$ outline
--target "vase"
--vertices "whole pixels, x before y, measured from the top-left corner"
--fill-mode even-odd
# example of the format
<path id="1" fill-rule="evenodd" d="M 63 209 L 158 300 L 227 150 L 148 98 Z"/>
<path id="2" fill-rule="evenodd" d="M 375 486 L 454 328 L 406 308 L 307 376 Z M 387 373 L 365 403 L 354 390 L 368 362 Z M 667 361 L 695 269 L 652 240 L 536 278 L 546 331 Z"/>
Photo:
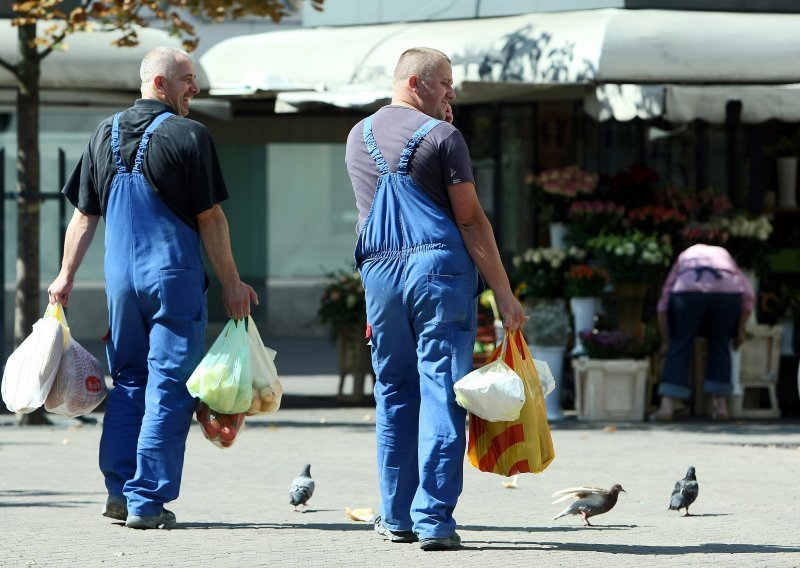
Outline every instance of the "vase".
<path id="1" fill-rule="evenodd" d="M 797 157 L 780 157 L 776 159 L 778 192 L 777 193 L 777 205 L 780 207 L 793 208 L 797 207 L 796 196 L 797 162 Z"/>
<path id="2" fill-rule="evenodd" d="M 580 332 L 593 329 L 594 325 L 594 318 L 598 310 L 600 298 L 596 297 L 572 297 L 570 300 L 570 309 L 573 315 L 574 323 L 574 346 L 571 352 L 572 356 L 579 356 L 585 354 L 585 350 L 580 337 Z"/>
<path id="3" fill-rule="evenodd" d="M 565 347 L 561 346 L 549 346 L 529 344 L 529 349 L 533 358 L 545 361 L 549 366 L 555 382 L 555 387 L 553 391 L 545 397 L 546 412 L 548 421 L 557 421 L 563 418 L 561 403 L 561 398 L 563 379 L 563 366 Z"/>
<path id="4" fill-rule="evenodd" d="M 782 318 L 779 322 L 783 329 L 781 337 L 781 341 L 780 354 L 783 355 L 794 356 L 794 320 L 790 318 Z"/>
<path id="5" fill-rule="evenodd" d="M 576 410 L 578 420 L 607 420 L 640 421 L 644 419 L 647 378 L 650 362 L 646 359 L 620 359 L 606 360 L 581 357 L 573 359 Z"/>
<path id="6" fill-rule="evenodd" d="M 374 372 L 372 367 L 371 350 L 364 337 L 365 333 L 363 326 L 348 326 L 338 330 L 336 336 L 339 373 L 340 380 L 337 397 L 339 400 L 359 402 L 371 398 L 363 393 L 367 375 L 374 377 Z M 350 395 L 344 392 L 345 382 L 347 376 L 352 376 L 353 386 Z"/>
<path id="7" fill-rule="evenodd" d="M 648 284 L 641 282 L 619 282 L 614 285 L 614 292 L 617 326 L 620 331 L 637 343 L 643 339 L 644 333 L 644 327 L 642 319 L 645 298 L 648 290 Z"/>
<path id="8" fill-rule="evenodd" d="M 566 246 L 565 239 L 568 232 L 567 226 L 565 223 L 557 222 L 551 222 L 549 226 L 550 247 L 562 250 L 566 250 Z"/>

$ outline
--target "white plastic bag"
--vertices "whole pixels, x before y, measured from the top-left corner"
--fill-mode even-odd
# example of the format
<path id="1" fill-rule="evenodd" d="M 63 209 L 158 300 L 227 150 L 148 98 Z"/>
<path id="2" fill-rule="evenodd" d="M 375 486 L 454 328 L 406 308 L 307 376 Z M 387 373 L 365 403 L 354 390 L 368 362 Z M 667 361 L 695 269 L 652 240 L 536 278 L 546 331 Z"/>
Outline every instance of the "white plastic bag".
<path id="1" fill-rule="evenodd" d="M 508 340 L 504 339 L 501 357 L 468 374 L 454 384 L 456 402 L 470 412 L 490 422 L 512 421 L 517 419 L 525 402 L 525 389 L 522 379 L 502 360 Z"/>
<path id="2" fill-rule="evenodd" d="M 555 379 L 546 361 L 540 360 L 534 358 L 533 360 L 537 373 L 539 377 L 544 397 L 548 395 L 555 389 Z"/>
<path id="3" fill-rule="evenodd" d="M 61 311 L 60 303 L 48 306 L 44 316 L 33 325 L 32 332 L 8 358 L 2 380 L 2 397 L 8 409 L 13 412 L 29 413 L 43 405 L 56 375 L 64 348 L 64 335 L 62 326 L 53 314 L 56 310 Z"/>
<path id="4" fill-rule="evenodd" d="M 66 345 L 56 375 L 44 404 L 47 411 L 52 413 L 69 417 L 74 417 L 87 414 L 96 408 L 105 398 L 108 393 L 101 362 L 72 338 L 63 311 L 55 315 L 63 329 Z"/>
<path id="5" fill-rule="evenodd" d="M 247 333 L 251 357 L 252 386 L 253 392 L 251 407 L 246 414 L 250 415 L 274 412 L 279 409 L 282 396 L 282 388 L 274 362 L 276 352 L 264 345 L 253 319 L 248 316 L 247 327 Z"/>

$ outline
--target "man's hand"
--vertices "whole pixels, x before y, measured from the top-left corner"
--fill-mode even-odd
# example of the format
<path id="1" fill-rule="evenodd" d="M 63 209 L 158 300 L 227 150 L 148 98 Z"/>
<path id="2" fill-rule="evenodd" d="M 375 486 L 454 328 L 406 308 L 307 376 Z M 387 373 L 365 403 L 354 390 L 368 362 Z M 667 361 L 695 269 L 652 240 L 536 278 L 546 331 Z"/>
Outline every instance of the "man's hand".
<path id="1" fill-rule="evenodd" d="M 251 309 L 251 302 L 257 306 L 259 303 L 258 296 L 252 287 L 239 280 L 223 286 L 223 301 L 228 317 L 235 319 L 243 319 L 250 315 Z"/>

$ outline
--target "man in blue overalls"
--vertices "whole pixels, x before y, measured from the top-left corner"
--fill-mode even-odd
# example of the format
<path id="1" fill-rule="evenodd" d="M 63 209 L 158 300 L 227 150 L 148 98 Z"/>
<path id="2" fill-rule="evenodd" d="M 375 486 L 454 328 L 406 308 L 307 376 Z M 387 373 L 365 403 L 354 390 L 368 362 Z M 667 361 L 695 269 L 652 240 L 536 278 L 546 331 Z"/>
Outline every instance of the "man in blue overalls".
<path id="1" fill-rule="evenodd" d="M 101 215 L 105 220 L 105 281 L 110 323 L 107 352 L 114 387 L 108 396 L 98 459 L 109 495 L 102 515 L 125 522 L 129 528 L 172 528 L 176 522 L 174 514 L 163 507 L 179 495 L 186 439 L 196 404 L 184 385 L 204 354 L 208 281 L 202 262 L 201 243 L 222 285 L 224 306 L 229 316 L 238 319 L 249 315 L 251 302 L 259 303 L 255 291 L 240 280 L 231 251 L 228 222 L 219 204 L 228 196 L 213 143 L 205 126 L 186 118 L 190 99 L 199 92 L 194 67 L 186 52 L 168 46 L 149 51 L 141 64 L 142 96 L 134 106 L 101 122 L 62 191 L 76 208 L 66 232 L 62 270 L 48 289 L 50 301 L 67 305 L 77 271 L 91 243 Z"/>
<path id="2" fill-rule="evenodd" d="M 419 542 L 423 551 L 458 548 L 460 543 L 453 512 L 462 489 L 466 412 L 456 404 L 452 385 L 471 370 L 480 286 L 478 270 L 495 294 L 506 329 L 518 330 L 526 318 L 522 307 L 512 293 L 490 226 L 477 198 L 468 150 L 459 131 L 443 120 L 454 95 L 451 63 L 445 54 L 427 47 L 404 51 L 395 69 L 392 103 L 353 127 L 347 140 L 346 162 L 355 193 L 359 216 L 355 258 L 364 283 L 376 381 L 378 465 L 382 504 L 374 529 L 391 542 Z"/>

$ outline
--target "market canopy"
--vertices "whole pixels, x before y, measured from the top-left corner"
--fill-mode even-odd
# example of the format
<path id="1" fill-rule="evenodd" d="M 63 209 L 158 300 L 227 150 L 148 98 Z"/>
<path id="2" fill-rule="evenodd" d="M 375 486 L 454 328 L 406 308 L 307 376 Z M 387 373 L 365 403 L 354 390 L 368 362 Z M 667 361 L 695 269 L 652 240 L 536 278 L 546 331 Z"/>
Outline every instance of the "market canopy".
<path id="1" fill-rule="evenodd" d="M 800 83 L 800 15 L 652 10 L 602 9 L 465 20 L 284 30 L 230 38 L 209 49 L 200 60 L 210 79 L 211 93 L 218 96 L 275 97 L 277 112 L 293 112 L 315 106 L 372 108 L 390 99 L 393 68 L 401 52 L 412 46 L 426 46 L 439 49 L 451 56 L 458 102 L 471 103 L 532 100 L 563 97 L 586 99 L 586 110 L 601 120 L 662 117 L 683 120 L 723 116 L 728 94 L 742 102 L 744 116 L 759 121 L 774 117 L 800 121 L 800 101 L 793 102 L 794 83 Z M 777 107 L 763 104 L 764 93 L 776 93 Z M 714 110 L 699 107 L 700 103 L 717 105 Z"/>

